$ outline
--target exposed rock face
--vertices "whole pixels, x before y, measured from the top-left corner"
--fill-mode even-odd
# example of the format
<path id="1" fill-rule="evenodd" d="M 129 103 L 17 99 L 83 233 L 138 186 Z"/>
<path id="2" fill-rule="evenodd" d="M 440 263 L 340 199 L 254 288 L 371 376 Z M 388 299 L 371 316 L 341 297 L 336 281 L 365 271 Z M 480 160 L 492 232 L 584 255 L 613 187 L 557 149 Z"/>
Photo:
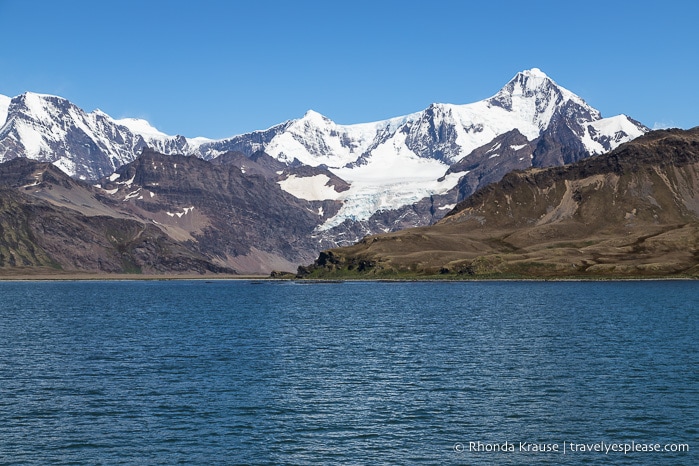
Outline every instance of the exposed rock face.
<path id="1" fill-rule="evenodd" d="M 699 275 L 699 127 L 688 131 L 677 130 L 655 131 L 622 146 L 608 154 L 586 159 L 569 166 L 512 172 L 498 182 L 481 189 L 460 204 L 436 225 L 366 238 L 357 245 L 323 252 L 313 267 L 301 269 L 305 273 L 330 275 L 361 272 L 384 277 L 396 273 L 449 274 L 464 276 L 523 276 L 546 277 L 582 276 L 638 276 Z"/>
<path id="2" fill-rule="evenodd" d="M 45 269 L 49 271 L 76 271 L 122 273 L 236 273 L 233 269 L 213 264 L 200 254 L 190 250 L 164 234 L 159 228 L 118 213 L 107 205 L 100 206 L 105 213 L 110 212 L 114 215 L 97 215 L 96 207 L 100 204 L 77 206 L 92 215 L 86 215 L 75 209 L 64 207 L 72 202 L 68 197 L 74 194 L 73 200 L 81 202 L 95 199 L 89 187 L 70 179 L 52 165 L 18 159 L 0 166 L 0 269 L 16 268 Z M 62 201 L 55 204 L 47 199 L 42 199 L 44 190 L 56 192 Z"/>
<path id="3" fill-rule="evenodd" d="M 185 242 L 193 249 L 224 266 L 247 272 L 269 272 L 274 269 L 293 270 L 297 264 L 314 257 L 317 246 L 312 237 L 313 230 L 340 207 L 333 201 L 306 201 L 295 197 L 282 190 L 273 177 L 281 176 L 250 159 L 244 160 L 232 153 L 218 165 L 193 157 L 166 155 L 146 150 L 135 162 L 120 168 L 113 176 L 100 180 L 104 195 L 118 201 L 134 215 L 158 226 L 174 238 Z M 258 160 L 269 163 L 269 158 L 259 155 Z M 235 162 L 244 162 L 240 167 Z"/>
<path id="4" fill-rule="evenodd" d="M 484 146 L 477 148 L 467 157 L 452 165 L 447 173 L 464 173 L 458 184 L 458 197 L 456 201 L 462 200 L 469 196 L 478 189 L 489 184 L 500 180 L 505 174 L 515 170 L 522 170 L 532 166 L 536 144 L 527 140 L 518 130 L 515 129 L 500 136 Z"/>

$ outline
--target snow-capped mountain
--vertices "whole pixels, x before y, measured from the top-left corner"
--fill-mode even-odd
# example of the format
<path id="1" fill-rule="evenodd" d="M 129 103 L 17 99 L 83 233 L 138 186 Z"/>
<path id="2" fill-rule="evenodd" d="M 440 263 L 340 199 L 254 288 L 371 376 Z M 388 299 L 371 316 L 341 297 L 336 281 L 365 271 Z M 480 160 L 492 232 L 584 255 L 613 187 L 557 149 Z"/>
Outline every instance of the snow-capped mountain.
<path id="1" fill-rule="evenodd" d="M 557 84 L 537 68 L 517 74 L 510 82 L 491 98 L 467 105 L 434 104 L 423 111 L 390 120 L 358 125 L 339 125 L 314 112 L 308 112 L 304 117 L 289 124 L 258 148 L 278 159 L 288 162 L 295 160 L 312 165 L 325 164 L 334 173 L 351 184 L 350 189 L 334 197 L 343 201 L 343 206 L 337 215 L 323 224 L 319 230 L 327 230 L 339 226 L 346 220 L 367 221 L 377 212 L 395 210 L 428 197 L 444 195 L 455 189 L 465 171 L 472 175 L 497 181 L 510 169 L 570 163 L 588 156 L 605 152 L 647 132 L 647 127 L 623 115 L 605 119 L 581 98 Z M 520 155 L 510 154 L 510 163 L 500 163 L 500 171 L 486 175 L 476 170 L 449 171 L 449 167 L 458 162 L 468 168 L 470 154 L 516 129 L 526 139 L 514 149 L 530 145 L 531 149 L 526 160 L 519 160 Z M 394 229 L 393 224 L 371 226 L 365 233 L 383 229 Z M 493 144 L 495 150 L 489 156 L 506 158 L 506 154 Z M 435 206 L 436 214 L 446 213 L 443 204 Z M 483 170 L 493 164 L 481 164 Z M 416 220 L 414 227 L 425 220 Z"/>
<path id="2" fill-rule="evenodd" d="M 278 159 L 288 161 L 295 159 L 310 165 L 324 164 L 331 168 L 339 168 L 344 165 L 365 163 L 383 146 L 389 145 L 422 158 L 436 159 L 446 164 L 454 163 L 475 149 L 491 141 L 496 137 L 516 128 L 531 141 L 540 136 L 554 122 L 564 121 L 576 134 L 588 152 L 599 153 L 613 149 L 625 138 L 634 138 L 647 130 L 644 126 L 623 115 L 604 120 L 598 111 L 586 104 L 583 99 L 558 85 L 541 71 L 535 68 L 518 74 L 492 98 L 466 105 L 434 104 L 423 111 L 380 122 L 352 125 L 339 125 L 311 110 L 302 118 L 286 125 L 259 148 Z"/>
<path id="3" fill-rule="evenodd" d="M 28 92 L 11 99 L 0 99 L 0 115 L 3 125 L 0 131 L 0 162 L 17 157 L 25 157 L 40 161 L 51 162 L 69 175 L 83 179 L 96 179 L 112 172 L 120 166 L 133 160 L 140 151 L 155 140 L 170 142 L 167 148 L 161 144 L 161 148 L 176 151 L 187 144 L 184 138 L 154 137 L 157 131 L 145 122 L 134 120 L 117 121 L 99 110 L 87 113 L 67 100 L 60 97 Z M 139 133 L 132 128 L 139 128 Z"/>
<path id="4" fill-rule="evenodd" d="M 262 151 L 287 165 L 325 166 L 335 175 L 349 183 L 349 188 L 341 192 L 326 188 L 327 175 L 293 176 L 278 181 L 282 189 L 301 199 L 310 201 L 335 200 L 343 203 L 336 215 L 319 225 L 318 232 L 329 232 L 353 222 L 368 222 L 378 213 L 398 210 L 427 198 L 432 199 L 430 219 L 416 218 L 406 224 L 423 224 L 439 217 L 460 197 L 478 187 L 481 179 L 497 180 L 510 169 L 569 163 L 590 155 L 602 153 L 643 134 L 648 128 L 624 115 L 606 118 L 576 95 L 560 86 L 535 67 L 519 73 L 491 98 L 465 105 L 435 104 L 420 112 L 378 122 L 348 125 L 341 125 L 313 111 L 307 112 L 302 118 L 285 122 L 268 129 L 218 140 L 165 135 L 143 120 L 129 119 L 115 120 L 99 110 L 87 113 L 63 98 L 30 93 L 11 98 L 0 96 L 0 161 L 21 157 L 52 162 L 73 177 L 95 180 L 134 160 L 145 146 L 163 153 L 193 155 L 209 160 L 234 150 L 249 156 Z M 400 213 L 401 222 L 385 216 L 360 234 L 406 226 L 405 216 Z M 495 141 L 515 130 L 522 136 L 514 146 L 499 151 Z M 475 151 L 479 154 L 478 164 L 468 163 Z M 470 178 L 468 190 L 458 184 L 465 178 Z"/>

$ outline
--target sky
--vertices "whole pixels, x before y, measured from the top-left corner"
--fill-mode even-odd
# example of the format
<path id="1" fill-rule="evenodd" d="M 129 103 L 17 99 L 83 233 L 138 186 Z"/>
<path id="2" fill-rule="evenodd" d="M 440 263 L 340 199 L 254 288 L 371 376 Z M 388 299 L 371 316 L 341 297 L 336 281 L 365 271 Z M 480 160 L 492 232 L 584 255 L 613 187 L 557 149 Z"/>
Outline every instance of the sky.
<path id="1" fill-rule="evenodd" d="M 115 118 L 144 118 L 164 133 L 221 138 L 265 128 L 300 117 L 310 108 L 343 125 L 376 121 L 420 111 L 434 103 L 467 104 L 490 97 L 520 71 L 536 67 L 599 110 L 606 117 L 624 113 L 652 128 L 672 127 L 689 128 L 699 125 L 699 3 L 694 0 L 577 1 L 375 0 L 328 1 L 212 0 L 0 0 L 0 23 L 4 43 L 0 49 L 0 94 L 15 96 L 27 91 L 63 96 L 88 112 L 98 108 Z"/>

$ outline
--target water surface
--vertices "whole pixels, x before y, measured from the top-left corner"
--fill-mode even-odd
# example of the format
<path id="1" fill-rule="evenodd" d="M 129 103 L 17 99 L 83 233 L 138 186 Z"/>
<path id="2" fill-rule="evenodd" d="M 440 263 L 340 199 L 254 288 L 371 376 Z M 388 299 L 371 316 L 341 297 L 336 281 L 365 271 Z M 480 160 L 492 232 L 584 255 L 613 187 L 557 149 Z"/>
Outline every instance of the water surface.
<path id="1" fill-rule="evenodd" d="M 643 282 L 568 282 L 366 283 L 301 284 L 296 282 L 204 281 L 138 281 L 130 282 L 0 282 L 0 463 L 13 464 L 500 464 L 699 464 L 699 345 L 697 334 L 699 283 L 691 281 Z M 690 452 L 570 452 L 570 444 L 687 444 Z M 566 446 L 567 452 L 536 453 L 519 451 L 519 442 Z M 472 441 L 487 451 L 512 444 L 517 452 L 474 451 Z"/>

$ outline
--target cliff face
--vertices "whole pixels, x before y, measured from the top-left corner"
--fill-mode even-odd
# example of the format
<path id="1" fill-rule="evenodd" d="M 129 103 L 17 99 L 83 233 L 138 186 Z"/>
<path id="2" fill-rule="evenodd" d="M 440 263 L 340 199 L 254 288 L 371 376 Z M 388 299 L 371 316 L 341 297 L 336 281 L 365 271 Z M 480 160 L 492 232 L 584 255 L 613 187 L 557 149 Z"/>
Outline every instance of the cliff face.
<path id="1" fill-rule="evenodd" d="M 607 154 L 587 159 L 569 166 L 516 172 L 506 175 L 500 182 L 487 186 L 456 206 L 446 217 L 434 226 L 366 238 L 357 245 L 324 252 L 311 270 L 317 273 L 335 273 L 353 271 L 380 275 L 400 272 L 434 274 L 517 276 L 585 276 L 608 275 L 635 276 L 698 275 L 699 268 L 699 127 L 688 131 L 674 130 L 652 132 Z"/>

